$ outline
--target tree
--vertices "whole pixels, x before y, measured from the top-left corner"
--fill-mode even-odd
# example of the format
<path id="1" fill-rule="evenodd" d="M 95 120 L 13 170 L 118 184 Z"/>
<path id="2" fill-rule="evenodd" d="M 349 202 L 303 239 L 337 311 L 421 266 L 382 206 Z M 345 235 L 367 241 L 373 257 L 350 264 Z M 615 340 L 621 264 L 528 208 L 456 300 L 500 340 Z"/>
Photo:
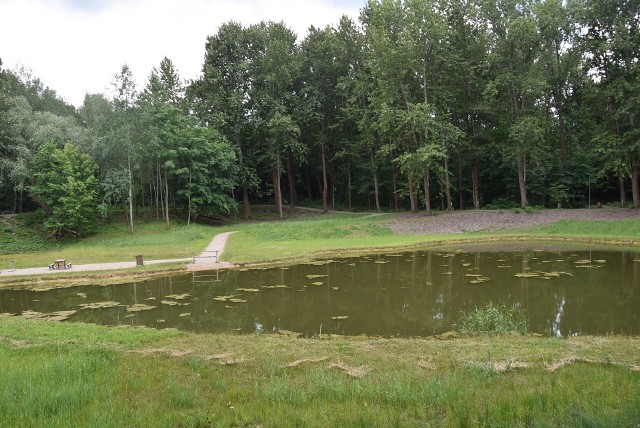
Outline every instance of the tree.
<path id="1" fill-rule="evenodd" d="M 133 75 L 130 68 L 125 64 L 121 69 L 120 73 L 116 74 L 112 83 L 112 87 L 115 93 L 113 100 L 115 116 L 115 123 L 113 123 L 112 146 L 116 151 L 126 156 L 126 163 L 121 162 L 119 166 L 127 171 L 129 179 L 128 186 L 128 224 L 130 232 L 133 233 L 134 227 L 134 217 L 133 206 L 134 206 L 133 173 L 136 151 L 134 142 L 135 112 L 134 108 L 137 97 Z"/>
<path id="2" fill-rule="evenodd" d="M 532 153 L 542 153 L 541 149 L 536 151 L 534 145 L 543 143 L 544 139 L 538 138 L 530 141 L 526 137 L 539 135 L 539 128 L 535 119 L 539 112 L 540 101 L 543 95 L 544 81 L 539 69 L 540 40 L 537 33 L 537 28 L 532 8 L 533 0 L 522 0 L 506 2 L 492 0 L 484 3 L 484 14 L 491 26 L 492 40 L 490 59 L 494 78 L 487 87 L 486 94 L 500 106 L 499 126 L 506 128 L 507 139 L 502 144 L 505 162 L 515 163 L 521 207 L 526 207 L 528 203 L 527 194 L 527 167 L 529 163 L 536 160 L 526 156 Z"/>
<path id="3" fill-rule="evenodd" d="M 258 189 L 260 182 L 250 151 L 250 140 L 252 132 L 252 116 L 250 110 L 249 93 L 254 77 L 249 73 L 256 48 L 251 36 L 254 33 L 233 22 L 222 24 L 216 35 L 207 38 L 203 76 L 188 88 L 188 98 L 202 124 L 212 125 L 235 147 L 239 166 L 238 181 L 242 194 L 245 219 L 249 218 L 251 212 L 249 202 L 249 191 Z"/>
<path id="4" fill-rule="evenodd" d="M 295 105 L 295 95 L 294 86 L 298 77 L 299 69 L 295 34 L 282 23 L 263 23 L 250 27 L 251 39 L 255 45 L 256 50 L 251 53 L 250 73 L 252 77 L 252 83 L 249 93 L 249 100 L 254 134 L 260 144 L 258 149 L 259 157 L 266 169 L 271 171 L 275 197 L 280 217 L 283 218 L 280 178 L 284 169 L 283 163 L 289 153 L 300 162 L 306 154 L 305 146 L 297 143 L 299 128 L 293 119 L 293 112 Z"/>
<path id="5" fill-rule="evenodd" d="M 600 96 L 607 104 L 600 117 L 600 135 L 610 134 L 614 138 L 603 138 L 604 141 L 616 140 L 617 151 L 622 161 L 619 167 L 620 176 L 625 168 L 622 163 L 630 165 L 633 203 L 635 208 L 640 208 L 640 185 L 639 181 L 640 157 L 640 130 L 637 123 L 640 112 L 640 19 L 640 10 L 636 1 L 624 0 L 619 2 L 588 0 L 576 0 L 580 23 L 587 30 L 582 39 L 583 46 L 588 58 L 587 71 L 594 76 Z M 620 179 L 621 193 L 624 182 Z"/>
<path id="6" fill-rule="evenodd" d="M 34 166 L 37 171 L 34 175 L 34 182 L 30 189 L 31 196 L 41 205 L 48 217 L 44 224 L 53 236 L 62 236 L 68 234 L 72 234 L 77 237 L 85 234 L 90 227 L 95 213 L 97 194 L 96 164 L 88 155 L 80 153 L 71 143 L 65 144 L 64 148 L 60 149 L 53 143 L 46 143 L 39 148 L 34 161 Z"/>

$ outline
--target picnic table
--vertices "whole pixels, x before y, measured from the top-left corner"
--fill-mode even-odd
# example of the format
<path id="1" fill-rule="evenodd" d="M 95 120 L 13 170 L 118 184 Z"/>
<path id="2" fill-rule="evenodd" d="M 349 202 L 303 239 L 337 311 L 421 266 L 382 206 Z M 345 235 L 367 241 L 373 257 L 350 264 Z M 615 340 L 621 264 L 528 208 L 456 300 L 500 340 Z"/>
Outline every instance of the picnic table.
<path id="1" fill-rule="evenodd" d="M 53 262 L 53 263 L 49 265 L 49 269 L 52 270 L 65 269 L 69 269 L 73 266 L 69 263 L 69 264 L 66 263 L 66 259 L 58 259 Z"/>

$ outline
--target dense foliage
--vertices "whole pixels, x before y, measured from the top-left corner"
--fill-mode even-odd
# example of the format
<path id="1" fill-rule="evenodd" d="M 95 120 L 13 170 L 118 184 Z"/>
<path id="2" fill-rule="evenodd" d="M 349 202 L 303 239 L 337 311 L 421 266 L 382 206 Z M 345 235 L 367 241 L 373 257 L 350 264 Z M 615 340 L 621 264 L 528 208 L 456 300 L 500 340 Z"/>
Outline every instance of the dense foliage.
<path id="1" fill-rule="evenodd" d="M 590 203 L 618 203 L 639 208 L 640 131 L 637 120 L 640 96 L 640 7 L 636 1 L 556 0 L 368 0 L 357 23 L 343 16 L 335 26 L 310 29 L 302 41 L 283 23 L 265 22 L 246 27 L 230 21 L 206 40 L 202 75 L 193 82 L 183 82 L 167 57 L 153 70 L 143 91 L 136 91 L 131 70 L 126 65 L 114 78 L 112 94 L 89 94 L 78 111 L 59 99 L 56 93 L 23 71 L 0 71 L 0 211 L 34 209 L 36 175 L 35 154 L 48 142 L 61 149 L 68 141 L 98 164 L 100 212 L 109 216 L 114 207 L 123 212 L 132 231 L 137 209 L 150 208 L 167 221 L 173 213 L 191 218 L 233 213 L 241 202 L 248 217 L 250 202 L 275 202 L 281 214 L 283 204 L 316 203 L 326 209 L 337 206 L 349 209 L 438 209 L 524 206 L 585 206 Z"/>

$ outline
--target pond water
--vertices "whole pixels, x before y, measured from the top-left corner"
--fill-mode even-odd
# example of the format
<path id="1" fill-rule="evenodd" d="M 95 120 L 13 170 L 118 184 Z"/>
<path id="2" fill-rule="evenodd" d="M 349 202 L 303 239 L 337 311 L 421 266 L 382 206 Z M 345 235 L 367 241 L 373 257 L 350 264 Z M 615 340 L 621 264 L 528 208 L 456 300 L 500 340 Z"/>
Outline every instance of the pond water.
<path id="1" fill-rule="evenodd" d="M 204 332 L 270 333 L 283 330 L 297 332 L 310 336 L 325 334 L 397 336 L 404 337 L 433 335 L 452 330 L 461 311 L 468 311 L 491 302 L 519 306 L 527 311 L 530 331 L 564 337 L 583 334 L 640 334 L 640 253 L 626 251 L 558 249 L 528 250 L 510 248 L 493 252 L 459 248 L 382 254 L 263 269 L 198 272 L 164 277 L 125 285 L 72 287 L 46 291 L 0 290 L 0 312 L 33 316 L 61 311 L 76 311 L 60 314 L 72 321 L 114 325 L 126 324 Z"/>

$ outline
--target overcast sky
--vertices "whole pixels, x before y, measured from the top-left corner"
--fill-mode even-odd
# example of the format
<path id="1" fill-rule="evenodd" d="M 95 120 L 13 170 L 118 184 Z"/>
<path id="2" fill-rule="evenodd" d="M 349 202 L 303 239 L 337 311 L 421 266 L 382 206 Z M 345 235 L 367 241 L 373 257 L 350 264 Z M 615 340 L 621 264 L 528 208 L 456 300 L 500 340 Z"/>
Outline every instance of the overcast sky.
<path id="1" fill-rule="evenodd" d="M 310 24 L 319 27 L 338 23 L 342 15 L 346 14 L 356 20 L 366 0 L 77 0 L 0 0 L 0 55 L 4 68 L 14 69 L 18 66 L 25 66 L 69 103 L 80 106 L 86 93 L 107 92 L 114 75 L 119 72 L 123 64 L 128 64 L 134 74 L 138 90 L 142 89 L 152 69 L 166 56 L 173 61 L 183 79 L 192 79 L 199 75 L 202 67 L 206 37 L 215 34 L 221 24 L 232 20 L 247 25 L 266 20 L 283 21 L 303 39 Z"/>

